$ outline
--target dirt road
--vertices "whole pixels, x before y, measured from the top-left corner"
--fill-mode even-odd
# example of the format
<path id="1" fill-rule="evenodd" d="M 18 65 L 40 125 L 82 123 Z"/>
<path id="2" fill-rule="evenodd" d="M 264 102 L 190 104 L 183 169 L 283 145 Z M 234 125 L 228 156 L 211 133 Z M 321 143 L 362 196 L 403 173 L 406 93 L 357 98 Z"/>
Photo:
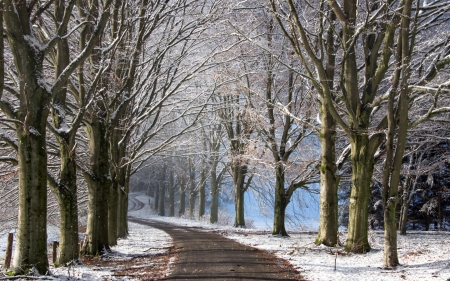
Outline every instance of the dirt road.
<path id="1" fill-rule="evenodd" d="M 286 264 L 269 253 L 246 246 L 225 238 L 217 234 L 203 230 L 190 227 L 182 227 L 156 221 L 138 219 L 129 217 L 129 221 L 151 226 L 162 230 L 166 232 L 172 237 L 177 255 L 177 262 L 171 275 L 164 280 L 302 280 L 299 274 L 297 274 Z"/>

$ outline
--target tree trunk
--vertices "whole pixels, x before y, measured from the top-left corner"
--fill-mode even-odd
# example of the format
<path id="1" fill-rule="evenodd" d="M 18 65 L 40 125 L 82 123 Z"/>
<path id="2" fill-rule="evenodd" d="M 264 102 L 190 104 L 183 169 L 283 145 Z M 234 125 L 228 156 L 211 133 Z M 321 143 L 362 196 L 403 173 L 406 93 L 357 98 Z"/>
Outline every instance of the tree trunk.
<path id="1" fill-rule="evenodd" d="M 58 202 L 60 213 L 60 238 L 56 265 L 63 265 L 73 260 L 78 260 L 78 222 L 76 168 L 76 160 L 75 142 L 76 130 L 79 126 L 79 122 L 72 122 L 70 131 L 63 127 L 67 126 L 65 118 L 67 87 L 67 83 L 59 90 L 53 98 L 52 117 L 53 126 L 61 132 L 55 135 L 59 145 L 61 163 L 60 168 L 59 183 L 48 183 L 56 197 Z M 55 79 L 58 79 L 59 76 L 70 63 L 70 52 L 67 39 L 62 39 L 56 45 Z M 63 22 L 64 10 L 64 4 L 59 2 L 55 9 L 55 16 L 59 22 Z M 64 33 L 68 32 L 66 27 Z"/>
<path id="2" fill-rule="evenodd" d="M 119 193 L 119 198 L 118 223 L 117 234 L 118 238 L 125 238 L 128 234 L 128 225 L 127 221 L 128 207 L 128 199 L 130 180 L 130 176 L 129 178 L 131 166 L 127 164 L 126 170 L 126 174 L 124 186 L 124 191 L 120 190 Z"/>
<path id="3" fill-rule="evenodd" d="M 184 176 L 183 176 L 181 181 L 180 184 L 180 197 L 179 212 L 178 212 L 180 217 L 184 215 L 185 213 L 186 204 L 185 206 L 186 195 L 185 193 L 186 189 L 186 180 Z"/>
<path id="4" fill-rule="evenodd" d="M 370 251 L 370 246 L 368 242 L 368 210 L 370 190 L 370 185 L 373 172 L 373 155 L 369 150 L 369 139 L 367 135 L 356 135 L 351 141 L 352 182 L 351 192 L 350 197 L 349 216 L 348 235 L 345 248 L 347 252 L 360 253 L 364 253 Z"/>
<path id="5" fill-rule="evenodd" d="M 108 235 L 109 245 L 113 246 L 117 245 L 117 240 L 122 235 L 126 235 L 126 227 L 122 228 L 126 225 L 127 206 L 123 206 L 129 201 L 125 202 L 123 197 L 127 197 L 128 193 L 125 187 L 128 174 L 129 165 L 121 167 L 126 154 L 125 145 L 118 145 L 119 141 L 122 136 L 119 132 L 115 131 L 113 134 L 111 146 L 113 146 L 111 155 L 115 164 L 111 169 L 112 189 L 111 187 L 108 208 Z M 119 228 L 121 228 L 120 235 L 119 234 Z"/>
<path id="6" fill-rule="evenodd" d="M 202 161 L 202 166 L 200 172 L 199 193 L 198 191 L 199 197 L 199 209 L 198 218 L 201 219 L 204 215 L 206 212 L 205 200 L 206 200 L 205 193 L 206 181 L 205 168 L 206 164 L 205 161 Z"/>
<path id="7" fill-rule="evenodd" d="M 315 242 L 317 244 L 323 244 L 334 248 L 338 243 L 338 181 L 335 175 L 337 170 L 336 163 L 335 147 L 336 133 L 336 123 L 329 111 L 325 103 L 321 103 L 320 108 L 321 128 L 319 133 L 319 137 L 321 146 L 320 191 L 320 216 L 318 236 Z M 336 50 L 335 43 L 335 31 L 333 25 L 330 24 L 327 33 L 327 37 L 326 52 L 327 56 L 326 75 L 328 78 L 328 87 L 332 89 L 334 85 L 335 67 Z M 330 10 L 329 17 L 331 22 L 336 21 L 336 15 Z"/>
<path id="8" fill-rule="evenodd" d="M 109 174 L 109 168 L 108 145 L 106 134 L 106 125 L 94 115 L 91 122 L 86 128 L 89 137 L 90 159 L 90 169 L 93 175 L 85 174 L 85 178 L 88 185 L 88 211 L 87 228 L 83 245 L 82 253 L 85 255 L 96 255 L 100 254 L 105 250 L 109 251 L 108 234 L 108 203 L 110 196 L 109 192 L 111 187 L 111 180 L 108 178 Z"/>
<path id="9" fill-rule="evenodd" d="M 29 107 L 26 111 L 21 112 L 25 118 L 25 127 L 17 126 L 18 139 L 19 185 L 19 201 L 18 224 L 13 263 L 13 270 L 16 274 L 25 273 L 34 266 L 40 274 L 44 274 L 48 271 L 47 248 L 46 240 L 47 236 L 47 163 L 46 140 L 46 124 L 48 112 L 48 93 L 41 88 L 37 88 L 32 95 L 25 92 L 32 90 L 31 86 L 30 89 L 21 88 L 22 104 L 25 99 L 29 99 L 27 106 L 21 104 L 22 110 Z"/>
<path id="10" fill-rule="evenodd" d="M 165 184 L 162 180 L 159 184 L 159 196 L 158 201 L 159 199 L 158 211 L 158 215 L 161 216 L 165 216 L 165 196 Z"/>
<path id="11" fill-rule="evenodd" d="M 236 188 L 235 191 L 235 221 L 234 226 L 237 227 L 245 228 L 244 206 L 244 196 L 245 192 L 240 188 Z"/>
<path id="12" fill-rule="evenodd" d="M 246 174 L 246 167 L 239 164 L 234 164 L 237 165 L 233 169 L 234 190 L 235 202 L 235 218 L 234 227 L 240 227 L 245 228 L 244 205 L 244 196 L 245 192 L 244 181 Z"/>
<path id="13" fill-rule="evenodd" d="M 217 181 L 216 173 L 216 169 L 211 169 L 210 178 L 211 192 L 211 196 L 210 217 L 210 223 L 214 224 L 218 222 L 218 218 L 219 198 L 219 184 Z"/>
<path id="14" fill-rule="evenodd" d="M 338 244 L 338 186 L 336 176 L 335 138 L 336 138 L 335 124 L 334 120 L 327 110 L 325 105 L 322 104 L 320 114 L 322 125 L 319 136 L 321 145 L 320 192 L 320 217 L 318 237 L 315 242 L 317 244 L 323 244 L 327 246 L 333 247 Z"/>
<path id="15" fill-rule="evenodd" d="M 114 178 L 119 175 L 113 175 L 112 178 L 112 182 L 110 190 L 110 194 L 108 202 L 108 243 L 111 247 L 117 245 L 117 238 L 118 216 L 119 198 L 119 194 L 120 190 L 119 186 L 119 182 Z"/>
<path id="16" fill-rule="evenodd" d="M 10 108 L 8 101 L 4 101 L 0 92 L 1 108 L 9 107 L 5 114 L 11 114 L 10 118 L 21 122 L 16 125 L 18 157 L 19 197 L 19 206 L 16 239 L 16 244 L 14 252 L 13 272 L 17 274 L 25 273 L 34 266 L 40 274 L 45 274 L 48 270 L 46 235 L 47 223 L 47 170 L 46 129 L 51 93 L 45 89 L 46 85 L 43 67 L 44 51 L 37 47 L 39 41 L 32 27 L 26 1 L 8 1 L 2 1 L 3 8 L 2 12 L 3 20 L 2 24 L 7 38 L 14 61 L 14 66 L 10 66 L 17 72 L 19 87 L 18 108 Z"/>
<path id="17" fill-rule="evenodd" d="M 391 198 L 385 206 L 384 215 L 384 256 L 385 266 L 390 267 L 394 267 L 399 265 L 398 255 L 397 250 L 397 233 L 395 216 L 396 198 Z"/>
<path id="18" fill-rule="evenodd" d="M 155 211 L 158 211 L 159 203 L 159 186 L 155 186 L 153 187 L 154 189 L 154 206 L 153 206 Z"/>
<path id="19" fill-rule="evenodd" d="M 400 215 L 400 220 L 399 225 L 400 235 L 406 235 L 407 233 L 407 223 L 408 217 L 409 203 L 407 200 L 403 200 Z"/>
<path id="20" fill-rule="evenodd" d="M 195 180 L 195 169 L 193 165 L 192 160 L 193 159 L 189 158 L 189 219 L 194 219 L 195 200 L 197 195 Z"/>
<path id="21" fill-rule="evenodd" d="M 397 64 L 401 69 L 402 78 L 401 81 L 400 94 L 398 97 L 397 107 L 394 108 L 395 92 L 391 90 L 388 105 L 388 131 L 386 145 L 387 153 L 384 170 L 383 187 L 384 225 L 384 263 L 386 267 L 396 267 L 399 263 L 397 247 L 396 210 L 398 195 L 398 187 L 400 183 L 400 176 L 406 144 L 408 124 L 409 98 L 409 89 L 408 91 L 410 72 L 410 55 L 412 51 L 409 44 L 410 38 L 410 20 L 412 8 L 412 0 L 406 0 L 403 7 L 403 15 L 401 19 L 401 28 L 399 34 L 398 48 L 401 60 L 397 58 Z"/>
<path id="22" fill-rule="evenodd" d="M 288 202 L 288 200 L 285 191 L 285 184 L 284 165 L 279 164 L 276 168 L 275 198 L 274 213 L 274 218 L 273 229 L 272 234 L 275 235 L 288 236 L 285 227 L 285 212 Z"/>
<path id="23" fill-rule="evenodd" d="M 211 167 L 210 174 L 210 189 L 211 195 L 210 218 L 210 223 L 217 223 L 218 221 L 219 198 L 220 190 L 220 181 L 221 183 L 223 172 L 219 173 L 219 178 L 217 175 L 217 169 L 219 158 L 220 138 L 222 127 L 223 126 L 219 125 L 214 127 L 214 129 L 210 136 L 211 140 L 210 145 L 210 159 L 209 159 Z"/>
<path id="24" fill-rule="evenodd" d="M 175 191 L 174 182 L 174 172 L 171 170 L 169 173 L 169 213 L 168 217 L 174 217 L 175 215 L 175 205 L 174 196 Z"/>
<path id="25" fill-rule="evenodd" d="M 78 208 L 77 204 L 76 193 L 74 194 L 67 192 L 67 194 L 63 195 L 63 198 L 58 200 L 60 212 L 60 234 L 59 247 L 56 265 L 64 265 L 74 260 L 78 260 L 79 256 L 78 255 Z"/>

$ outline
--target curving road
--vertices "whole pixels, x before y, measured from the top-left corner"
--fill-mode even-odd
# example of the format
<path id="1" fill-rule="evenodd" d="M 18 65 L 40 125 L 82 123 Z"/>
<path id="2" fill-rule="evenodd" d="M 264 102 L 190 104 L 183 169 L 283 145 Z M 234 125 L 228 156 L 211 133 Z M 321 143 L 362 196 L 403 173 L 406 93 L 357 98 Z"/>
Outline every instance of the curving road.
<path id="1" fill-rule="evenodd" d="M 274 256 L 264 251 L 240 244 L 217 234 L 190 227 L 183 227 L 157 221 L 140 219 L 129 217 L 129 221 L 157 228 L 162 230 L 169 234 L 173 239 L 175 250 L 177 254 L 177 261 L 171 275 L 164 280 L 303 280 L 300 275 L 293 270 L 279 266 L 283 263 Z M 141 206 L 138 202 L 145 205 L 135 198 L 131 199 L 134 211 Z"/>
<path id="2" fill-rule="evenodd" d="M 144 208 L 145 204 L 136 198 L 136 197 L 140 195 L 141 194 L 131 193 L 133 194 L 129 194 L 129 198 L 128 211 L 136 211 L 141 209 Z"/>

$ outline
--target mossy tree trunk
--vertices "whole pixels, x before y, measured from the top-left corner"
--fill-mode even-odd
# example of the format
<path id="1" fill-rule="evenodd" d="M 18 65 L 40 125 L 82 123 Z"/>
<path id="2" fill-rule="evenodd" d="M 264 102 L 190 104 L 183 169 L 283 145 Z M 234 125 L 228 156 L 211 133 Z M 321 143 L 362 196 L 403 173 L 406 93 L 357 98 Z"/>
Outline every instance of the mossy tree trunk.
<path id="1" fill-rule="evenodd" d="M 213 130 L 211 131 L 209 140 L 210 154 L 209 158 L 210 170 L 210 189 L 211 195 L 210 218 L 210 223 L 218 223 L 219 198 L 220 190 L 220 185 L 225 169 L 221 171 L 218 176 L 217 171 L 219 160 L 220 140 L 222 133 L 222 124 L 217 125 L 213 126 Z"/>
<path id="2" fill-rule="evenodd" d="M 197 187 L 195 181 L 195 175 L 196 171 L 191 157 L 190 157 L 188 162 L 189 172 L 189 219 L 194 219 L 195 202 L 197 195 Z"/>
<path id="3" fill-rule="evenodd" d="M 276 64 L 272 55 L 267 58 L 268 64 L 265 93 L 267 104 L 266 102 L 267 117 L 269 121 L 268 129 L 263 128 L 260 131 L 263 136 L 266 143 L 266 147 L 270 148 L 273 157 L 272 164 L 275 168 L 274 205 L 274 218 L 272 232 L 275 235 L 288 236 L 285 226 L 285 215 L 286 209 L 295 190 L 305 185 L 312 173 L 305 170 L 301 171 L 304 175 L 298 177 L 290 182 L 286 182 L 286 176 L 287 164 L 290 157 L 305 138 L 309 135 L 308 130 L 310 129 L 301 124 L 294 124 L 292 117 L 290 115 L 283 112 L 275 114 L 274 104 L 285 104 L 288 112 L 301 111 L 309 112 L 309 108 L 300 108 L 303 104 L 307 104 L 301 95 L 294 94 L 295 84 L 294 86 L 295 75 L 292 69 L 288 69 L 288 78 L 287 89 L 280 89 L 274 88 L 279 85 L 273 82 L 276 75 L 274 72 Z M 269 46 L 272 46 L 273 22 L 270 20 L 269 25 L 268 38 Z M 287 95 L 283 96 L 274 94 L 274 92 L 286 91 Z M 279 119 L 283 120 L 282 126 L 277 126 L 276 123 Z M 303 117 L 307 121 L 310 117 L 307 112 Z"/>
<path id="4" fill-rule="evenodd" d="M 246 184 L 245 180 L 247 172 L 247 166 L 245 165 L 236 164 L 233 168 L 234 195 L 235 203 L 234 201 L 235 209 L 235 215 L 234 226 L 237 227 L 245 228 L 245 211 L 244 207 L 245 197 L 245 193 L 252 180 L 252 176 L 249 177 Z"/>
<path id="5" fill-rule="evenodd" d="M 285 179 L 284 166 L 280 162 L 276 169 L 275 197 L 274 208 L 274 218 L 272 234 L 275 235 L 288 236 L 285 226 L 285 211 L 289 201 L 285 193 Z"/>
<path id="6" fill-rule="evenodd" d="M 253 129 L 250 123 L 250 118 L 247 118 L 246 113 L 246 108 L 250 104 L 246 102 L 246 98 L 232 95 L 226 95 L 222 97 L 222 107 L 218 112 L 227 134 L 230 146 L 230 159 L 231 173 L 233 180 L 233 184 L 235 211 L 235 218 L 234 227 L 245 227 L 244 208 L 244 195 L 252 180 L 252 176 L 247 175 L 248 170 L 247 150 L 248 140 L 250 139 Z M 242 101 L 245 105 L 240 105 Z M 246 176 L 248 176 L 247 183 L 246 180 Z"/>
<path id="7" fill-rule="evenodd" d="M 214 224 L 218 222 L 218 218 L 219 198 L 219 184 L 217 181 L 216 175 L 216 171 L 215 170 L 211 170 L 210 175 L 210 180 L 211 196 L 210 217 L 210 223 Z"/>
<path id="8" fill-rule="evenodd" d="M 109 176 L 110 167 L 109 164 L 109 157 L 108 153 L 109 145 L 107 137 L 107 130 L 106 126 L 102 120 L 98 120 L 97 113 L 91 113 L 91 120 L 86 129 L 89 138 L 90 158 L 90 173 L 84 173 L 88 188 L 88 211 L 87 228 L 83 245 L 82 253 L 85 255 L 98 255 L 105 251 L 109 251 L 110 248 L 108 238 L 108 208 L 110 195 L 111 183 Z"/>
<path id="9" fill-rule="evenodd" d="M 154 188 L 154 204 L 153 209 L 156 211 L 158 211 L 159 203 L 159 191 L 160 193 L 159 185 L 160 184 L 156 183 L 153 188 Z"/>
<path id="10" fill-rule="evenodd" d="M 320 171 L 320 214 L 319 229 L 316 244 L 323 244 L 332 247 L 336 246 L 338 243 L 338 184 L 336 174 L 335 137 L 336 139 L 335 123 L 331 115 L 328 113 L 326 108 L 322 104 L 320 114 L 322 125 L 319 137 L 321 146 Z"/>
<path id="11" fill-rule="evenodd" d="M 125 169 L 125 175 L 124 188 L 123 190 L 119 190 L 119 198 L 118 223 L 117 234 L 118 238 L 125 238 L 128 234 L 128 222 L 127 218 L 128 210 L 128 196 L 130 188 L 130 177 L 131 165 L 127 165 Z"/>
<path id="12" fill-rule="evenodd" d="M 166 181 L 167 169 L 167 165 L 164 165 L 160 176 L 159 185 L 159 194 L 158 201 L 159 199 L 158 210 L 158 215 L 161 216 L 165 216 L 165 203 L 166 185 L 167 187 Z"/>
<path id="13" fill-rule="evenodd" d="M 320 214 L 318 235 L 315 244 L 323 244 L 327 246 L 334 247 L 338 244 L 338 180 L 336 177 L 337 166 L 336 168 L 336 152 L 335 148 L 336 134 L 336 123 L 325 104 L 321 102 L 319 110 L 321 125 L 319 136 L 321 150 L 320 163 L 320 204 L 319 208 Z M 330 26 L 327 31 L 326 53 L 327 57 L 326 74 L 328 78 L 328 88 L 334 88 L 335 63 L 336 49 L 334 44 L 335 36 L 334 27 Z M 329 12 L 329 18 L 331 22 L 337 21 L 333 12 Z"/>
<path id="14" fill-rule="evenodd" d="M 169 212 L 168 216 L 170 217 L 174 217 L 175 215 L 175 192 L 174 175 L 174 171 L 171 169 L 169 173 L 169 185 L 168 189 L 169 197 Z"/>
<path id="15" fill-rule="evenodd" d="M 350 196 L 348 234 L 345 249 L 350 252 L 357 253 L 364 253 L 370 251 L 370 246 L 368 240 L 368 211 L 370 192 L 370 186 L 372 177 L 374 161 L 374 153 L 369 151 L 369 139 L 367 135 L 356 135 L 351 144 L 352 181 Z"/>
<path id="16" fill-rule="evenodd" d="M 185 175 L 184 174 L 181 178 L 180 185 L 180 190 L 179 195 L 180 197 L 179 210 L 178 214 L 180 217 L 184 215 L 185 214 L 186 204 L 186 188 L 187 180 Z"/>
<path id="17" fill-rule="evenodd" d="M 0 99 L 1 110 L 8 118 L 16 120 L 16 132 L 18 141 L 11 144 L 16 151 L 18 160 L 19 196 L 18 200 L 19 204 L 16 239 L 13 263 L 13 272 L 17 274 L 25 273 L 34 266 L 40 274 L 48 273 L 47 246 L 46 242 L 47 218 L 47 163 L 46 136 L 47 120 L 51 95 L 47 88 L 43 65 L 46 49 L 41 46 L 32 25 L 31 18 L 31 12 L 26 1 L 13 1 L 7 0 L 0 3 L 3 7 L 2 12 L 3 19 L 1 24 L 4 29 L 14 62 L 14 71 L 17 71 L 18 85 L 17 95 L 18 99 L 18 106 L 10 104 L 7 99 Z M 0 98 L 3 94 L 3 82 L 4 73 L 2 73 L 2 91 Z M 66 20 L 62 28 L 68 25 Z"/>
<path id="18" fill-rule="evenodd" d="M 52 118 L 53 126 L 58 130 L 55 134 L 59 147 L 61 163 L 60 168 L 59 181 L 57 182 L 49 178 L 48 183 L 58 202 L 60 213 L 60 236 L 56 265 L 63 265 L 73 260 L 78 260 L 78 211 L 76 173 L 76 152 L 75 139 L 76 133 L 81 121 L 81 116 L 75 119 L 70 128 L 68 126 L 65 119 L 67 87 L 67 83 L 65 83 L 58 92 L 55 93 L 52 102 Z M 70 53 L 67 39 L 61 39 L 56 45 L 55 67 L 56 65 L 55 78 L 56 80 L 70 63 Z M 64 17 L 65 8 L 62 2 L 56 4 L 55 11 L 55 17 L 58 22 L 62 22 Z M 56 31 L 60 26 L 55 26 Z M 67 28 L 62 32 L 67 33 Z M 81 103 L 81 107 L 85 106 Z"/>
<path id="19" fill-rule="evenodd" d="M 45 274 L 48 270 L 46 231 L 47 227 L 47 164 L 46 141 L 46 121 L 48 113 L 46 106 L 49 102 L 49 94 L 34 81 L 32 76 L 27 79 L 21 80 L 21 105 L 18 113 L 19 119 L 23 119 L 25 126 L 16 126 L 18 139 L 19 181 L 19 207 L 16 238 L 16 243 L 13 261 L 13 268 L 15 273 L 23 273 L 34 266 L 41 274 Z M 27 50 L 23 50 L 22 56 L 26 57 Z"/>
<path id="20" fill-rule="evenodd" d="M 115 69 L 111 69 L 110 77 L 115 77 L 122 82 L 110 84 L 113 85 L 112 90 L 115 94 L 108 101 L 108 107 L 111 113 L 109 117 L 109 132 L 111 169 L 112 189 L 110 193 L 108 215 L 108 228 L 109 244 L 112 246 L 117 244 L 117 238 L 124 234 L 124 227 L 126 224 L 126 215 L 127 209 L 121 208 L 122 197 L 128 197 L 128 192 L 126 186 L 127 178 L 129 174 L 128 170 L 131 163 L 127 163 L 129 159 L 127 148 L 133 129 L 138 124 L 130 125 L 129 122 L 132 118 L 132 114 L 129 105 L 135 101 L 132 97 L 133 89 L 136 77 L 136 71 L 143 46 L 146 39 L 144 35 L 147 31 L 148 24 L 146 15 L 148 7 L 149 0 L 142 0 L 140 4 L 138 15 L 137 27 L 134 34 L 130 34 L 130 40 L 133 40 L 132 44 L 124 43 L 119 43 L 116 50 L 117 54 L 114 58 L 115 62 Z M 122 0 L 115 0 L 113 10 L 111 17 L 111 36 L 112 40 L 119 38 L 127 28 L 123 28 L 123 17 L 128 17 L 130 11 Z M 157 197 L 154 204 L 158 204 Z"/>
<path id="21" fill-rule="evenodd" d="M 409 90 L 410 66 L 412 49 L 409 47 L 414 45 L 414 36 L 410 40 L 410 27 L 412 7 L 412 0 L 405 0 L 400 23 L 401 27 L 397 45 L 398 50 L 396 61 L 398 67 L 394 75 L 393 86 L 389 94 L 387 119 L 388 121 L 388 128 L 386 144 L 386 158 L 383 173 L 383 196 L 382 196 L 384 211 L 384 265 L 387 267 L 395 267 L 399 265 L 399 261 L 397 247 L 397 225 L 396 216 L 398 196 L 398 187 L 400 183 L 400 176 L 406 144 L 408 124 L 409 100 Z M 397 87 L 401 75 L 401 80 L 399 94 L 397 94 Z M 397 102 L 396 106 L 394 105 L 397 98 Z"/>
<path id="22" fill-rule="evenodd" d="M 206 166 L 206 162 L 202 156 L 202 163 L 200 169 L 199 185 L 198 196 L 199 203 L 198 204 L 198 218 L 200 219 L 205 215 L 206 211 L 206 196 L 205 192 L 206 186 L 206 170 L 205 172 Z"/>

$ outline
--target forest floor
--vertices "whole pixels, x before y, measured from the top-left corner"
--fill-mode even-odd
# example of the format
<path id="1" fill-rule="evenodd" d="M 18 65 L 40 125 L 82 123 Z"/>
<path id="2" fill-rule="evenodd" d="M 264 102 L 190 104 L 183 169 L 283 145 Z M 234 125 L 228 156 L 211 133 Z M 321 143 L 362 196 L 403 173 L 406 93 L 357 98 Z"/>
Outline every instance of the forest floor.
<path id="1" fill-rule="evenodd" d="M 313 232 L 291 232 L 289 237 L 272 236 L 269 232 L 253 229 L 237 229 L 230 226 L 212 225 L 203 221 L 197 221 L 175 218 L 157 217 L 147 203 L 149 199 L 146 195 L 136 195 L 136 200 L 130 202 L 130 216 L 135 218 L 148 219 L 176 225 L 180 228 L 194 228 L 199 231 L 219 234 L 243 244 L 266 251 L 287 262 L 307 280 L 390 280 L 450 280 L 450 232 L 410 232 L 405 236 L 399 236 L 398 249 L 401 266 L 394 269 L 383 268 L 383 233 L 379 231 L 370 232 L 371 251 L 361 255 L 346 254 L 341 247 L 335 248 L 316 246 L 313 242 L 317 234 Z M 156 228 L 130 222 L 130 234 L 128 238 L 119 241 L 118 246 L 112 247 L 112 252 L 100 257 L 89 259 L 84 259 L 82 265 L 77 265 L 67 268 L 51 268 L 52 276 L 33 277 L 33 279 L 52 280 L 160 280 L 165 279 L 173 272 L 178 256 L 173 246 L 173 241 L 169 234 Z M 0 263 L 3 264 L 5 246 L 4 237 L 0 237 Z M 340 238 L 342 242 L 346 241 L 344 232 Z"/>

